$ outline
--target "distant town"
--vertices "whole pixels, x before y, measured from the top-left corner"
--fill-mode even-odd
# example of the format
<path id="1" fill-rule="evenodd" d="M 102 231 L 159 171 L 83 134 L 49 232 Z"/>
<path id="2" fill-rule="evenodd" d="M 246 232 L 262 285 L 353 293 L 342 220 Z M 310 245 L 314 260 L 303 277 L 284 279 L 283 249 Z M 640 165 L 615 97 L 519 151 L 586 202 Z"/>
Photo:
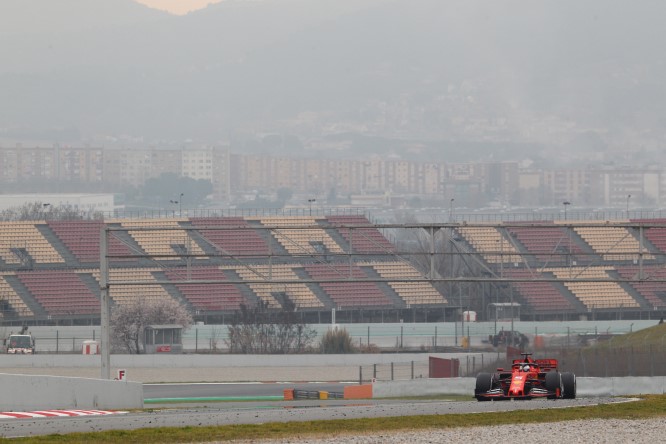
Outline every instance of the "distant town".
<path id="1" fill-rule="evenodd" d="M 132 203 L 131 191 L 166 174 L 210 184 L 210 193 L 203 199 L 196 198 L 190 193 L 181 205 L 253 206 L 260 207 L 276 202 L 286 205 L 293 199 L 297 205 L 307 201 L 321 205 L 351 205 L 394 208 L 453 207 L 467 209 L 533 207 L 561 207 L 564 202 L 578 208 L 655 209 L 666 205 L 666 188 L 664 168 L 627 167 L 611 166 L 549 169 L 524 167 L 517 161 L 443 162 L 420 162 L 375 155 L 362 159 L 345 159 L 335 158 L 233 153 L 228 146 L 177 149 L 137 148 L 128 149 L 60 146 L 32 147 L 0 147 L 0 180 L 6 193 L 100 192 L 131 195 L 120 201 Z M 178 202 L 177 194 L 164 202 L 149 202 L 152 209 Z"/>

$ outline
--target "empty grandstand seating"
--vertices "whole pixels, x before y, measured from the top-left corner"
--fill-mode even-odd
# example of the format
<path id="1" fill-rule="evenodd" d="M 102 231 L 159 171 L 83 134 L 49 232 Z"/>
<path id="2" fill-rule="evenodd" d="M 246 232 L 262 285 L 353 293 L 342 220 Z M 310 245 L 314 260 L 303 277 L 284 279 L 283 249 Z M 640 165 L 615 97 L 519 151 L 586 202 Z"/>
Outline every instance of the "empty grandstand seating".
<path id="1" fill-rule="evenodd" d="M 310 227 L 318 225 L 314 217 L 301 216 L 297 217 L 266 217 L 260 219 L 261 224 L 266 226 L 279 227 L 270 231 L 275 238 L 291 255 L 313 255 L 326 253 L 317 247 L 322 246 L 329 252 L 336 253 L 343 253 L 343 250 L 323 228 L 298 228 L 299 226 L 306 227 Z"/>
<path id="2" fill-rule="evenodd" d="M 630 261 L 637 260 L 640 247 L 639 242 L 626 228 L 620 227 L 614 227 L 600 226 L 598 227 L 578 227 L 574 228 L 584 241 L 593 248 L 595 252 L 603 257 L 604 261 Z M 648 254 L 644 254 L 643 259 L 649 259 L 654 257 Z"/>
<path id="3" fill-rule="evenodd" d="M 562 280 L 564 285 L 589 309 L 619 308 L 639 307 L 639 303 L 617 283 L 613 282 L 577 282 L 569 281 L 566 279 L 587 279 L 612 280 L 607 271 L 612 267 L 566 267 L 564 268 L 549 268 L 540 271 L 553 273 L 554 276 Z"/>
<path id="4" fill-rule="evenodd" d="M 252 228 L 246 220 L 240 217 L 231 217 L 217 218 L 211 217 L 209 218 L 194 218 L 190 219 L 192 226 L 196 227 L 201 235 L 210 243 L 224 254 L 243 256 L 258 256 L 267 255 L 269 251 L 268 245 L 256 230 Z M 225 228 L 223 229 L 205 229 L 206 227 L 215 228 Z"/>
<path id="5" fill-rule="evenodd" d="M 460 235 L 464 237 L 473 248 L 482 255 L 487 262 L 497 264 L 502 264 L 521 263 L 522 259 L 518 254 L 518 250 L 506 239 L 501 234 L 495 227 L 462 227 L 456 229 Z"/>
<path id="6" fill-rule="evenodd" d="M 512 269 L 507 272 L 507 278 L 522 280 L 511 283 L 513 286 L 527 303 L 532 311 L 539 312 L 554 312 L 552 311 L 565 312 L 574 309 L 571 303 L 555 286 L 552 282 L 542 281 L 537 280 L 545 278 L 542 274 L 536 271 L 525 269 Z"/>
<path id="7" fill-rule="evenodd" d="M 205 257 L 204 251 L 201 248 L 191 237 L 187 231 L 182 229 L 175 229 L 180 227 L 178 220 L 153 220 L 148 219 L 144 220 L 121 221 L 122 227 L 127 228 L 129 234 L 138 244 L 146 254 L 164 259 L 179 259 L 178 254 L 185 253 Z M 133 230 L 130 228 L 152 228 L 149 230 Z M 163 231 L 158 228 L 165 228 Z"/>
<path id="8" fill-rule="evenodd" d="M 71 221 L 48 221 L 48 225 L 54 233 L 63 243 L 68 250 L 76 257 L 78 261 L 86 263 L 97 263 L 100 259 L 100 238 L 101 230 L 104 225 L 104 221 L 90 220 L 75 220 Z M 132 255 L 131 250 L 125 245 L 121 243 L 119 239 L 112 235 L 108 239 L 108 254 L 111 256 L 128 256 Z M 112 260 L 132 260 L 132 257 L 116 257 Z"/>
<path id="9" fill-rule="evenodd" d="M 431 283 L 427 282 L 402 282 L 397 280 L 388 282 L 389 286 L 394 289 L 399 296 L 410 306 L 418 305 L 439 304 L 443 304 L 447 302 L 443 295 L 435 289 Z M 410 279 L 424 279 L 424 276 L 410 264 L 403 262 L 372 262 L 368 264 L 383 278 L 407 280 Z"/>
<path id="10" fill-rule="evenodd" d="M 656 280 L 666 280 L 666 269 L 662 266 L 644 266 L 642 276 L 640 274 L 640 268 L 637 266 L 617 266 L 617 271 L 623 279 L 636 280 L 640 282 L 630 282 L 630 285 L 635 289 L 654 307 L 662 308 L 666 307 L 666 282 L 659 282 Z"/>
<path id="11" fill-rule="evenodd" d="M 643 229 L 644 237 L 663 253 L 666 253 L 666 219 L 641 219 L 639 220 L 632 220 L 632 222 L 640 223 L 647 224 Z M 665 227 L 655 226 L 651 225 L 662 225 Z"/>
<path id="12" fill-rule="evenodd" d="M 196 310 L 223 311 L 238 310 L 241 304 L 247 304 L 239 289 L 234 284 L 218 283 L 199 284 L 195 283 L 182 283 L 174 285 Z M 224 281 L 228 279 L 220 268 L 212 266 L 205 267 L 198 267 L 171 269 L 165 271 L 167 278 L 171 281 L 184 281 L 188 280 L 195 281 L 199 280 Z"/>
<path id="13" fill-rule="evenodd" d="M 273 297 L 277 293 L 283 293 L 299 308 L 314 308 L 325 306 L 305 283 L 283 283 L 275 282 L 270 284 L 254 283 L 248 284 L 258 297 L 269 304 L 269 307 L 279 307 L 280 303 Z M 297 281 L 298 277 L 290 265 L 282 264 L 274 264 L 270 265 L 253 265 L 245 267 L 236 267 L 234 271 L 245 280 L 286 280 Z"/>
<path id="14" fill-rule="evenodd" d="M 109 294 L 113 301 L 118 304 L 127 304 L 132 303 L 139 298 L 155 301 L 166 299 L 173 299 L 171 295 L 159 284 L 157 283 L 153 273 L 158 272 L 163 270 L 159 268 L 140 268 L 111 268 L 109 271 Z M 98 269 L 90 271 L 91 273 L 99 282 L 100 274 Z M 145 282 L 148 284 L 124 284 L 121 282 Z M 153 285 L 148 282 L 155 282 Z"/>
<path id="15" fill-rule="evenodd" d="M 50 264 L 66 262 L 58 252 L 38 230 L 35 222 L 26 222 L 4 221 L 0 223 L 0 257 L 8 264 L 20 264 L 26 260 L 36 263 Z M 24 257 L 25 254 L 29 255 Z"/>
<path id="16" fill-rule="evenodd" d="M 18 271 L 16 275 L 49 315 L 73 315 L 98 313 L 100 309 L 100 302 L 73 270 L 42 270 L 38 271 Z"/>
<path id="17" fill-rule="evenodd" d="M 4 275 L 0 275 L 0 295 L 2 295 L 2 300 L 8 304 L 10 309 L 14 312 L 14 314 L 20 317 L 28 317 L 33 315 L 32 310 L 28 307 L 20 296 L 16 292 L 13 288 L 5 279 Z M 0 318 L 4 317 L 4 313 L 0 310 Z"/>
<path id="18" fill-rule="evenodd" d="M 388 298 L 379 288 L 374 282 L 320 282 L 319 285 L 336 304 L 341 308 L 349 308 L 366 306 L 381 307 L 391 307 L 391 302 Z M 348 264 L 337 263 L 339 264 L 311 264 L 304 267 L 308 274 L 315 280 L 343 280 L 352 277 L 356 279 L 363 279 L 368 277 L 357 265 L 351 266 Z"/>
<path id="19" fill-rule="evenodd" d="M 44 314 L 66 317 L 99 316 L 99 299 L 91 277 L 99 280 L 100 235 L 105 224 L 126 230 L 112 233 L 108 244 L 110 257 L 125 256 L 126 262 L 110 261 L 110 295 L 115 304 L 126 304 L 139 298 L 151 300 L 176 299 L 204 316 L 208 312 L 217 320 L 244 304 L 252 305 L 260 299 L 277 311 L 285 299 L 294 302 L 301 312 L 342 308 L 398 309 L 448 305 L 447 298 L 430 283 L 422 281 L 423 275 L 403 257 L 393 256 L 397 248 L 363 216 L 257 216 L 89 221 L 0 222 L 0 316 L 6 313 L 5 322 L 14 322 L 16 316 L 38 322 Z M 501 226 L 460 224 L 455 227 L 456 246 L 467 253 L 456 259 L 471 272 L 503 274 L 521 302 L 529 306 L 523 313 L 554 318 L 561 312 L 572 318 L 577 311 L 608 310 L 600 315 L 612 317 L 615 311 L 666 310 L 665 262 L 666 254 L 666 220 L 631 221 L 630 226 L 611 227 L 606 223 L 566 221 L 567 227 L 547 222 L 507 223 Z M 643 279 L 638 280 L 639 231 L 635 224 L 644 224 Z M 144 252 L 162 259 L 173 258 L 160 268 L 142 258 Z M 197 256 L 186 264 L 181 259 L 188 251 Z M 611 282 L 620 278 L 634 282 Z M 199 284 L 200 279 L 216 283 Z M 529 253 L 524 261 L 520 252 Z M 295 282 L 302 278 L 314 282 Z M 558 279 L 550 283 L 541 279 Z"/>
<path id="20" fill-rule="evenodd" d="M 395 252 L 395 248 L 377 228 L 343 228 L 342 225 L 350 226 L 357 225 L 369 225 L 370 223 L 364 216 L 328 216 L 327 220 L 330 225 L 338 227 L 338 231 L 343 238 L 351 245 L 354 253 L 371 254 L 383 254 Z"/>
<path id="21" fill-rule="evenodd" d="M 555 265 L 567 263 L 567 257 L 570 256 L 576 257 L 584 254 L 583 250 L 574 242 L 564 228 L 556 227 L 548 227 L 530 226 L 528 227 L 513 227 L 507 228 L 507 231 L 519 241 L 533 257 L 538 262 L 543 262 Z"/>

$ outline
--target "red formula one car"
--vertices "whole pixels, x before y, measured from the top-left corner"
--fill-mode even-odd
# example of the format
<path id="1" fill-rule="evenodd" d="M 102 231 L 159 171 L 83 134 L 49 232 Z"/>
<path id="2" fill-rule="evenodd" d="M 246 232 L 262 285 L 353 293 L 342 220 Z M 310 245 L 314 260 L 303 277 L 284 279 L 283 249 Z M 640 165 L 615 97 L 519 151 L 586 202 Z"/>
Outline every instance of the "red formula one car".
<path id="1" fill-rule="evenodd" d="M 576 395 L 576 378 L 574 374 L 569 372 L 559 373 L 558 368 L 558 363 L 556 359 L 531 359 L 531 353 L 522 353 L 523 358 L 513 360 L 511 372 L 498 367 L 496 374 L 481 373 L 476 377 L 475 398 L 479 401 L 502 400 L 518 399 L 523 400 L 544 397 L 550 399 L 574 399 Z"/>

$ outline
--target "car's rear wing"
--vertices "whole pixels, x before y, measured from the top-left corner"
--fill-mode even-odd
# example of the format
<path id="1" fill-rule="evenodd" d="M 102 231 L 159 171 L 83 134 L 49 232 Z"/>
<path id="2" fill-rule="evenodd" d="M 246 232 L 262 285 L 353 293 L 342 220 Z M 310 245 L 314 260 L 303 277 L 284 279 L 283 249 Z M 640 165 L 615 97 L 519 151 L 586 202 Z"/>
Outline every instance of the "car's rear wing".
<path id="1" fill-rule="evenodd" d="M 557 359 L 536 359 L 535 361 L 538 366 L 539 366 L 540 370 L 544 371 L 557 370 L 558 366 L 558 362 Z"/>

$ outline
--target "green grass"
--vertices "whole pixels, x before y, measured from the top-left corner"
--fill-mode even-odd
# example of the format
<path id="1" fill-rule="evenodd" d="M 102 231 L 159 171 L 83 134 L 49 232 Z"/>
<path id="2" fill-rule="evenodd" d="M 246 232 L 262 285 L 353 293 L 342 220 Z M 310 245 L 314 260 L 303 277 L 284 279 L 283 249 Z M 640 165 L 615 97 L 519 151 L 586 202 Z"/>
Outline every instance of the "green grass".
<path id="1" fill-rule="evenodd" d="M 40 437 L 12 439 L 12 443 L 127 443 L 170 443 L 268 439 L 326 436 L 341 436 L 365 433 L 422 429 L 437 429 L 508 424 L 518 424 L 588 419 L 638 419 L 666 417 L 666 395 L 650 395 L 641 397 L 640 401 L 623 403 L 549 410 L 547 415 L 539 414 L 531 410 L 494 413 L 430 415 L 382 418 L 318 421 L 282 423 L 269 423 L 258 425 L 239 425 L 227 426 L 144 429 L 133 431 L 116 431 L 62 435 L 52 435 Z"/>
<path id="2" fill-rule="evenodd" d="M 601 349 L 625 347 L 647 347 L 651 346 L 656 347 L 662 347 L 664 343 L 664 338 L 666 335 L 666 323 L 633 332 L 617 336 L 589 347 L 587 349 Z"/>

